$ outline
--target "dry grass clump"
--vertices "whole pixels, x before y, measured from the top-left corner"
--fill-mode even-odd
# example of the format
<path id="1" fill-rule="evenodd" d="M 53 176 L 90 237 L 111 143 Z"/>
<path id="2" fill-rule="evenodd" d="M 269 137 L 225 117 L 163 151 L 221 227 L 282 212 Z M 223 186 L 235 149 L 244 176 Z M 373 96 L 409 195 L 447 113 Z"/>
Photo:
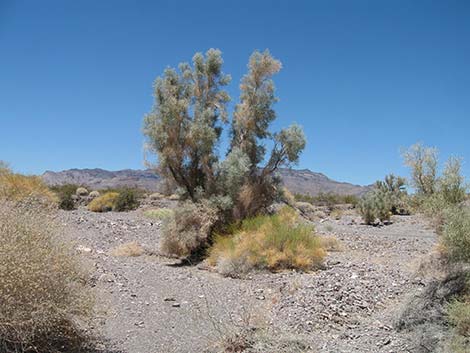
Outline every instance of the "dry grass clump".
<path id="1" fill-rule="evenodd" d="M 134 241 L 128 243 L 122 244 L 116 247 L 111 253 L 113 256 L 122 257 L 137 257 L 142 255 L 146 252 L 145 251 L 141 245 Z"/>
<path id="2" fill-rule="evenodd" d="M 57 237 L 57 230 L 53 224 L 53 215 L 44 208 L 43 204 L 30 200 L 18 203 L 2 200 L 0 206 L 0 352 L 34 352 L 49 353 L 82 351 L 92 341 L 84 330 L 93 312 L 93 302 L 91 294 L 86 284 L 86 276 L 72 250 Z"/>
<path id="3" fill-rule="evenodd" d="M 175 255 L 181 257 L 186 257 L 193 255 L 206 246 L 215 224 L 218 220 L 218 210 L 207 203 L 195 203 L 187 201 L 174 210 L 173 216 L 167 218 L 165 221 L 160 247 L 162 252 L 171 255 Z"/>
<path id="4" fill-rule="evenodd" d="M 107 192 L 107 193 L 92 200 L 87 206 L 90 211 L 97 212 L 104 212 L 111 211 L 114 207 L 117 200 L 119 196 L 119 193 L 113 192 Z"/>
<path id="5" fill-rule="evenodd" d="M 0 198 L 12 201 L 21 201 L 30 198 L 34 198 L 45 203 L 53 203 L 57 202 L 57 196 L 45 185 L 40 177 L 36 176 L 28 176 L 11 172 L 8 168 L 0 168 Z"/>
<path id="6" fill-rule="evenodd" d="M 164 220 L 168 218 L 173 216 L 174 214 L 173 210 L 165 208 L 159 208 L 155 209 L 151 209 L 144 212 L 144 215 L 147 217 L 159 220 Z"/>
<path id="7" fill-rule="evenodd" d="M 286 269 L 295 269 L 308 270 L 320 265 L 326 254 L 319 237 L 315 235 L 313 227 L 300 223 L 297 213 L 291 207 L 284 207 L 278 214 L 270 216 L 259 216 L 245 220 L 237 230 L 230 236 L 217 236 L 210 251 L 209 260 L 212 265 L 216 265 L 219 271 L 225 275 L 236 276 L 250 271 L 254 269 L 268 269 L 272 271 Z"/>

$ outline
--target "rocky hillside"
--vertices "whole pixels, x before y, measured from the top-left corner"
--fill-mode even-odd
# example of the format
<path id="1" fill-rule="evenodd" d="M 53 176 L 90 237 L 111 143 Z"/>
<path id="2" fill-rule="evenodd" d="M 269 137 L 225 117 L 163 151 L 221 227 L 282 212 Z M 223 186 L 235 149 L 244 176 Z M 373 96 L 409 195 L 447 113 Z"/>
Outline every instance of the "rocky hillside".
<path id="1" fill-rule="evenodd" d="M 119 187 L 125 186 L 142 188 L 151 191 L 160 191 L 163 185 L 161 177 L 151 170 L 131 170 L 109 171 L 101 169 L 72 169 L 59 172 L 46 171 L 42 176 L 43 180 L 49 185 L 58 185 L 70 183 L 87 186 L 96 189 Z M 320 173 L 313 172 L 307 169 L 301 170 L 285 169 L 281 169 L 280 174 L 286 186 L 291 192 L 296 193 L 309 194 L 313 196 L 322 193 L 332 193 L 344 195 L 359 195 L 365 193 L 369 188 L 348 183 L 335 181 Z"/>

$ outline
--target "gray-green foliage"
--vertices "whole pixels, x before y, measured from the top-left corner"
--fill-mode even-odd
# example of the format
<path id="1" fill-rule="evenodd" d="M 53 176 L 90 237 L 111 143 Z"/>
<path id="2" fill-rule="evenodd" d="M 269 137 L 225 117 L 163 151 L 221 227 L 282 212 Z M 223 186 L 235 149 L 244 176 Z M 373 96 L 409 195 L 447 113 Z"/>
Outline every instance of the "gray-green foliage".
<path id="1" fill-rule="evenodd" d="M 413 186 L 418 194 L 429 195 L 433 194 L 436 191 L 437 179 L 438 153 L 436 148 L 427 147 L 420 143 L 418 143 L 413 145 L 407 150 L 403 152 L 404 163 L 411 169 L 411 182 Z"/>
<path id="2" fill-rule="evenodd" d="M 367 194 L 359 201 L 358 205 L 358 209 L 363 219 L 366 224 L 374 224 L 378 220 L 382 222 L 386 221 L 390 219 L 391 211 L 391 204 L 389 196 L 385 193 L 377 189 L 372 191 Z"/>
<path id="3" fill-rule="evenodd" d="M 281 69 L 281 63 L 272 57 L 269 52 L 254 52 L 250 58 L 248 66 L 248 72 L 243 78 L 240 86 L 241 92 L 240 103 L 236 105 L 231 125 L 231 138 L 230 149 L 225 161 L 219 162 L 217 148 L 224 124 L 228 123 L 227 104 L 230 98 L 222 88 L 229 83 L 230 78 L 222 72 L 222 59 L 220 50 L 211 49 L 204 55 L 199 53 L 194 56 L 192 66 L 186 63 L 180 64 L 179 71 L 171 68 L 165 70 L 164 75 L 155 81 L 155 103 L 153 109 L 144 119 L 144 133 L 148 139 L 147 149 L 158 156 L 158 166 L 162 174 L 184 191 L 183 196 L 195 202 L 216 197 L 229 196 L 234 207 L 238 204 L 241 190 L 250 190 L 245 194 L 256 194 L 258 200 L 264 200 L 254 207 L 248 207 L 255 211 L 269 203 L 274 197 L 275 184 L 278 179 L 274 176 L 278 168 L 296 163 L 306 143 L 302 129 L 297 124 L 273 134 L 269 128 L 276 116 L 273 105 L 277 100 L 272 76 Z M 270 140 L 274 143 L 270 156 L 266 156 L 266 147 Z M 267 163 L 263 167 L 261 163 L 266 159 Z"/>
<path id="4" fill-rule="evenodd" d="M 177 185 L 184 189 L 190 198 L 194 199 L 196 188 L 200 188 L 209 193 L 215 189 L 215 174 L 214 167 L 217 162 L 216 146 L 219 141 L 222 130 L 220 123 L 226 122 L 227 116 L 226 105 L 230 98 L 227 92 L 221 88 L 230 82 L 230 77 L 222 72 L 223 61 L 219 50 L 209 49 L 205 56 L 200 53 L 194 54 L 192 66 L 187 63 L 179 64 L 179 71 L 169 68 L 164 71 L 164 75 L 156 80 L 154 86 L 154 93 L 155 103 L 153 109 L 144 119 L 144 133 L 147 137 L 147 147 L 149 151 L 157 154 L 160 171 L 166 176 L 175 181 Z"/>
<path id="5" fill-rule="evenodd" d="M 465 184 L 465 180 L 461 173 L 461 159 L 453 157 L 450 157 L 446 163 L 446 165 L 442 175 L 439 179 L 438 185 L 439 191 L 442 195 L 445 201 L 451 204 L 457 204 L 461 202 L 465 199 L 467 188 Z"/>
<path id="6" fill-rule="evenodd" d="M 407 194 L 405 187 L 406 182 L 405 179 L 399 176 L 395 176 L 394 174 L 390 174 L 385 177 L 384 181 L 377 181 L 374 188 L 384 196 L 382 197 L 387 199 L 390 206 L 390 210 L 389 211 L 393 214 L 400 214 L 407 213 L 406 209 L 405 200 Z"/>
<path id="7" fill-rule="evenodd" d="M 459 207 L 453 207 L 446 210 L 445 215 L 445 222 L 442 235 L 442 242 L 446 249 L 450 258 L 455 261 L 459 261 L 470 262 L 470 209 Z"/>

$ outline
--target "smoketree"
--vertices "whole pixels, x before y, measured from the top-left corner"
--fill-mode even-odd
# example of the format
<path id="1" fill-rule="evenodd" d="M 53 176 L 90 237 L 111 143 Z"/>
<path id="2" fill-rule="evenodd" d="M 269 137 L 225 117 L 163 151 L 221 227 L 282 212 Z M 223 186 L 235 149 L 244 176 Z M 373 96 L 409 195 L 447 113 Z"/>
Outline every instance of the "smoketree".
<path id="1" fill-rule="evenodd" d="M 403 152 L 404 163 L 411 169 L 412 185 L 416 190 L 418 194 L 427 195 L 431 195 L 436 192 L 437 180 L 438 153 L 436 148 L 426 147 L 419 143 L 413 145 L 407 150 Z"/>
<path id="2" fill-rule="evenodd" d="M 222 131 L 221 124 L 227 121 L 227 114 L 226 105 L 230 98 L 227 92 L 221 88 L 230 82 L 230 77 L 222 72 L 223 61 L 219 50 L 209 49 L 205 55 L 198 53 L 194 55 L 192 67 L 187 63 L 181 63 L 178 70 L 171 68 L 166 69 L 162 77 L 157 78 L 154 85 L 154 93 L 155 103 L 151 113 L 144 118 L 144 133 L 148 139 L 147 149 L 157 154 L 159 171 L 165 176 L 173 181 L 184 190 L 191 199 L 195 200 L 197 192 L 212 193 L 215 187 L 215 172 L 214 167 L 218 160 L 215 149 Z"/>
<path id="3" fill-rule="evenodd" d="M 229 82 L 229 76 L 222 73 L 222 60 L 220 50 L 211 49 L 204 55 L 196 54 L 193 59 L 193 65 L 181 64 L 178 71 L 174 69 L 166 69 L 163 76 L 155 81 L 155 103 L 152 112 L 145 117 L 144 132 L 147 137 L 149 150 L 157 154 L 160 172 L 185 191 L 186 195 L 194 201 L 216 197 L 229 197 L 234 209 L 235 218 L 241 218 L 255 213 L 271 203 L 276 193 L 278 180 L 274 175 L 278 168 L 296 163 L 306 143 L 302 129 L 296 124 L 277 133 L 271 133 L 269 128 L 276 116 L 273 106 L 277 100 L 272 76 L 281 70 L 281 63 L 272 57 L 268 51 L 262 53 L 255 51 L 249 59 L 248 72 L 243 78 L 240 87 L 240 102 L 236 105 L 232 119 L 230 148 L 225 160 L 220 162 L 216 150 L 222 131 L 223 124 L 228 122 L 227 107 L 229 96 L 222 88 Z M 266 156 L 266 146 L 272 144 L 270 155 Z"/>

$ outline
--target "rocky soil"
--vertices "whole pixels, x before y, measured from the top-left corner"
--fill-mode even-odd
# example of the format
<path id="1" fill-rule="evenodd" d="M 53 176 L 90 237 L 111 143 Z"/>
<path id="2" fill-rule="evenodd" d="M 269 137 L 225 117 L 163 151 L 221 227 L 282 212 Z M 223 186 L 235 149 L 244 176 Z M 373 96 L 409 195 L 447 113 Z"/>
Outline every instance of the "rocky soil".
<path id="1" fill-rule="evenodd" d="M 202 264 L 183 266 L 176 260 L 158 256 L 158 247 L 161 222 L 146 218 L 141 210 L 124 213 L 93 213 L 81 209 L 73 211 L 61 211 L 59 215 L 65 234 L 92 267 L 92 279 L 99 298 L 100 316 L 95 328 L 103 337 L 102 350 L 132 353 L 169 352 L 202 352 L 221 351 L 221 344 L 229 338 L 246 337 L 251 338 L 251 351 L 266 352 L 418 352 L 415 343 L 406 331 L 397 332 L 393 325 L 408 295 L 424 289 L 427 281 L 415 274 L 421 258 L 431 251 L 437 236 L 416 216 L 395 217 L 391 225 L 377 227 L 363 226 L 357 216 L 347 215 L 338 220 L 327 219 L 316 224 L 319 233 L 336 237 L 341 243 L 342 250 L 329 253 L 324 269 L 313 273 L 286 272 L 273 274 L 260 272 L 245 279 L 224 278 Z M 137 257 L 112 256 L 112 250 L 118 246 L 133 241 L 139 243 L 147 252 Z"/>

